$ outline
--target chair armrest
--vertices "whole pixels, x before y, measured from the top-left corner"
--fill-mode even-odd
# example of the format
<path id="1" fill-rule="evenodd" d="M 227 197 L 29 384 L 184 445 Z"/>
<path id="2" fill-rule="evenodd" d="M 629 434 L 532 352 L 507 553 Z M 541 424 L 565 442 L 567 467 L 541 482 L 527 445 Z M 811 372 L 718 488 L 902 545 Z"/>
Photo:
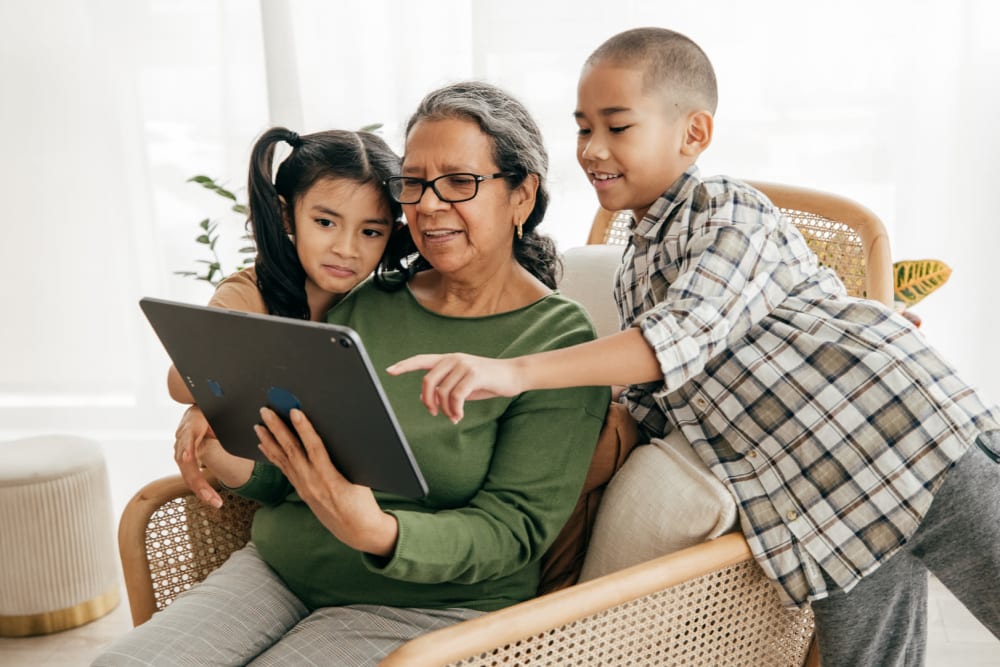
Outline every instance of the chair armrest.
<path id="1" fill-rule="evenodd" d="M 248 542 L 253 514 L 258 504 L 225 491 L 220 492 L 225 504 L 217 510 L 196 499 L 179 475 L 156 480 L 141 488 L 125 506 L 119 524 L 119 552 L 134 626 L 139 625 L 168 604 L 178 595 L 203 579 L 232 553 Z M 215 478 L 206 474 L 209 483 L 218 490 L 219 484 Z"/>
<path id="2" fill-rule="evenodd" d="M 478 655 L 486 665 L 504 663 L 503 657 L 532 655 L 531 664 L 541 665 L 540 655 L 551 656 L 551 663 L 616 665 L 633 664 L 648 659 L 650 645 L 673 643 L 662 635 L 663 626 L 635 620 L 637 614 L 652 614 L 685 634 L 696 634 L 688 623 L 669 618 L 671 611 L 689 612 L 679 607 L 689 606 L 698 623 L 725 628 L 724 641 L 707 637 L 698 651 L 733 651 L 732 641 L 755 645 L 753 651 L 768 641 L 758 625 L 743 617 L 754 617 L 754 606 L 765 608 L 770 626 L 777 626 L 774 633 L 778 652 L 787 652 L 782 661 L 771 657 L 758 662 L 736 660 L 730 664 L 802 665 L 813 632 L 811 613 L 781 609 L 775 590 L 751 557 L 747 543 L 741 534 L 731 533 L 717 539 L 415 638 L 397 649 L 380 663 L 383 667 L 401 666 L 414 667 L 449 664 L 476 665 Z M 680 598 L 656 599 L 657 594 L 708 577 L 706 588 L 681 593 Z M 675 663 L 670 644 L 653 649 L 665 663 Z M 708 607 L 730 606 L 735 617 L 728 628 L 724 617 Z M 741 583 L 735 584 L 717 572 L 732 569 Z M 623 611 L 627 618 L 615 630 L 615 613 Z M 630 642 L 618 655 L 610 646 Z M 592 641 L 588 635 L 604 636 L 604 640 Z M 773 656 L 775 647 L 767 646 L 768 656 Z M 564 642 L 559 635 L 565 634 L 570 638 Z M 695 664 L 713 664 L 711 659 Z M 641 608 L 648 601 L 653 607 Z"/>
<path id="3" fill-rule="evenodd" d="M 141 488 L 126 504 L 119 522 L 118 532 L 119 552 L 133 623 L 138 625 L 146 621 L 157 610 L 146 544 L 146 531 L 152 515 L 162 506 L 171 501 L 192 494 L 180 476 L 170 476 L 153 481 Z"/>

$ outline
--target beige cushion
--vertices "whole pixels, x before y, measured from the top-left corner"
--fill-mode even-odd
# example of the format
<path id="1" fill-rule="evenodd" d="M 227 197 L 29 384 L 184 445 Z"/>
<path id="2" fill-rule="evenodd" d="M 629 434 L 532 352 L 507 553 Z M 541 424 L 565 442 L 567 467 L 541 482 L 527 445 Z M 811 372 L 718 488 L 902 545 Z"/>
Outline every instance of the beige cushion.
<path id="1" fill-rule="evenodd" d="M 622 467 L 609 482 L 596 515 L 592 536 L 580 577 L 584 581 L 711 539 L 730 531 L 735 527 L 737 515 L 735 502 L 725 487 L 708 469 L 693 450 L 687 440 L 675 429 L 665 437 L 635 448 Z"/>
<path id="2" fill-rule="evenodd" d="M 559 285 L 559 291 L 564 295 L 580 303 L 588 312 L 595 325 L 598 336 L 605 336 L 619 332 L 619 320 L 613 297 L 613 287 L 616 270 L 620 264 L 625 247 L 620 245 L 588 245 L 567 249 L 563 255 L 563 275 Z"/>

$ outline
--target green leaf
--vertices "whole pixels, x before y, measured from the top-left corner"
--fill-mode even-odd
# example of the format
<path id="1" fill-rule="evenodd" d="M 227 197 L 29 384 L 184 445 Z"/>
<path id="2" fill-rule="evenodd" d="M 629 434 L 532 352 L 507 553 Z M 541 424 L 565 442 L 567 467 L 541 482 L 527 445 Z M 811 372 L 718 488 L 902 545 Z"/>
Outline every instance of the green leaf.
<path id="1" fill-rule="evenodd" d="M 234 194 L 220 186 L 216 186 L 212 189 L 219 195 L 231 200 L 236 201 L 236 197 Z"/>
<path id="2" fill-rule="evenodd" d="M 242 204 L 236 204 L 231 207 L 231 210 L 239 214 L 244 215 L 249 215 L 249 210 L 247 206 Z"/>
<path id="3" fill-rule="evenodd" d="M 238 252 L 243 253 L 254 253 L 256 252 L 256 248 L 252 246 L 250 246 L 246 247 L 240 248 Z"/>
<path id="4" fill-rule="evenodd" d="M 374 132 L 379 129 L 383 127 L 383 123 L 372 123 L 374 124 L 369 124 L 361 127 L 359 131 L 370 132 Z"/>
<path id="5" fill-rule="evenodd" d="M 210 218 L 205 218 L 199 223 L 199 227 L 204 230 L 208 230 L 210 222 Z"/>
<path id="6" fill-rule="evenodd" d="M 913 306 L 945 283 L 951 275 L 951 268 L 941 260 L 928 259 L 924 260 L 906 260 L 898 261 L 893 264 L 894 278 L 894 299 L 903 303 L 907 309 Z"/>
<path id="7" fill-rule="evenodd" d="M 198 183 L 203 185 L 210 184 L 214 185 L 214 180 L 207 176 L 203 175 L 195 175 L 188 179 L 187 178 L 187 182 L 193 182 Z"/>
<path id="8" fill-rule="evenodd" d="M 203 235 L 199 235 L 196 239 L 196 242 L 202 244 L 207 244 L 211 243 L 209 236 L 205 234 L 201 234 Z"/>

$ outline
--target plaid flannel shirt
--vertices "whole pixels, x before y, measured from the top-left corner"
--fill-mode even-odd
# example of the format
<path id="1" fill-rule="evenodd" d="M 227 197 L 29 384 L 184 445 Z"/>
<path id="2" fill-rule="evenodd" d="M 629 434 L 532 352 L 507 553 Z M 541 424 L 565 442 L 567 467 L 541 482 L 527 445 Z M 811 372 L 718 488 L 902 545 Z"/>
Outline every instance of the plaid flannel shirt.
<path id="1" fill-rule="evenodd" d="M 985 405 L 908 321 L 880 303 L 849 297 L 834 271 L 821 267 L 796 227 L 755 188 L 721 177 L 702 180 L 693 166 L 652 207 L 634 229 L 616 280 L 615 297 L 623 326 L 638 326 L 656 354 L 665 377 L 662 382 L 631 387 L 625 396 L 630 410 L 649 436 L 680 428 L 695 450 L 737 498 L 743 531 L 758 562 L 794 605 L 829 595 L 823 572 L 845 592 L 895 552 L 917 528 L 945 474 L 981 432 L 998 428 L 1000 412 Z"/>

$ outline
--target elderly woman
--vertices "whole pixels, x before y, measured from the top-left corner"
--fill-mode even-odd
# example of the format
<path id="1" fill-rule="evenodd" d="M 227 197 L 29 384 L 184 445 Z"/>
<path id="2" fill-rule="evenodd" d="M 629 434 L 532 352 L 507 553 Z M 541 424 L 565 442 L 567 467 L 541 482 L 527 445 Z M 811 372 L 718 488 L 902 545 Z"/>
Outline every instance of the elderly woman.
<path id="1" fill-rule="evenodd" d="M 581 489 L 610 398 L 606 386 L 534 392 L 470 404 L 460 424 L 429 414 L 420 401 L 421 378 L 413 374 L 394 378 L 382 373 L 383 384 L 431 491 L 422 499 L 386 495 L 348 482 L 333 466 L 305 414 L 293 410 L 292 431 L 272 412 L 262 409 L 261 447 L 273 465 L 236 460 L 215 444 L 201 449 L 200 460 L 235 492 L 264 502 L 254 520 L 251 543 L 205 580 L 110 648 L 95 664 L 138 664 L 369 665 L 410 637 L 533 597 L 539 584 L 540 560 L 570 514 Z M 377 369 L 416 353 L 458 350 L 494 357 L 514 356 L 568 346 L 594 338 L 593 326 L 580 306 L 553 292 L 557 267 L 553 243 L 536 232 L 545 212 L 547 159 L 538 128 L 523 106 L 504 91 L 484 83 L 461 83 L 428 94 L 407 125 L 402 173 L 387 182 L 391 196 L 402 205 L 411 234 L 388 252 L 399 279 L 363 282 L 328 314 L 328 321 L 358 330 Z"/>

